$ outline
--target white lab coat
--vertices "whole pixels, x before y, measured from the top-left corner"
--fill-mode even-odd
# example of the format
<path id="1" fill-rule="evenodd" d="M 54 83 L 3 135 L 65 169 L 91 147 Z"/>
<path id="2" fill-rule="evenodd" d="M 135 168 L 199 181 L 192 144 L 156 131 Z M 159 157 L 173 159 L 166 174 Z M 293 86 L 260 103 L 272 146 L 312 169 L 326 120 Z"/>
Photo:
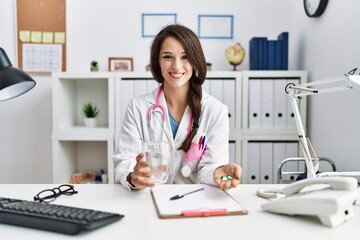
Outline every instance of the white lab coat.
<path id="1" fill-rule="evenodd" d="M 204 154 L 199 162 L 193 166 L 193 172 L 189 178 L 182 177 L 181 168 L 184 164 L 185 154 L 183 150 L 178 150 L 181 144 L 188 134 L 189 119 L 191 110 L 187 107 L 179 125 L 178 131 L 174 139 L 172 132 L 169 119 L 167 106 L 163 91 L 160 99 L 161 105 L 165 108 L 166 117 L 164 123 L 162 120 L 162 112 L 158 107 L 152 112 L 151 121 L 148 121 L 147 114 L 150 107 L 155 104 L 158 87 L 151 92 L 145 95 L 132 99 L 127 108 L 119 135 L 117 146 L 113 157 L 115 169 L 115 183 L 121 183 L 127 190 L 131 189 L 127 179 L 128 174 L 132 172 L 136 162 L 135 158 L 142 150 L 142 141 L 168 141 L 171 146 L 171 154 L 170 173 L 167 183 L 202 183 L 215 185 L 213 178 L 213 173 L 216 168 L 229 163 L 229 123 L 227 106 L 203 91 L 202 106 L 201 116 L 197 135 L 206 135 L 206 146 Z"/>

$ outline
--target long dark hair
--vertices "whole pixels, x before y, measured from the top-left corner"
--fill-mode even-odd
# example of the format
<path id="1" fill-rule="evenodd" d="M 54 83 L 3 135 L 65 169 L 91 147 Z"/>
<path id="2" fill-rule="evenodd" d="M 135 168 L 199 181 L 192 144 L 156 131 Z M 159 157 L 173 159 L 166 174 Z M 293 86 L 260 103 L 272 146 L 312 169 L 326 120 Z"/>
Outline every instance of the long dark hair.
<path id="1" fill-rule="evenodd" d="M 183 142 L 179 149 L 186 151 L 190 148 L 191 142 L 195 135 L 196 135 L 199 124 L 201 113 L 202 85 L 205 80 L 207 71 L 206 66 L 206 60 L 199 40 L 195 33 L 187 27 L 177 24 L 167 26 L 160 31 L 155 38 L 152 44 L 150 52 L 150 66 L 152 74 L 155 80 L 163 85 L 164 80 L 161 71 L 159 60 L 160 50 L 165 39 L 169 37 L 174 37 L 181 44 L 184 49 L 189 62 L 193 68 L 193 73 L 191 79 L 189 80 L 190 84 L 189 90 L 187 96 L 187 102 L 192 111 L 193 123 L 191 132 Z"/>

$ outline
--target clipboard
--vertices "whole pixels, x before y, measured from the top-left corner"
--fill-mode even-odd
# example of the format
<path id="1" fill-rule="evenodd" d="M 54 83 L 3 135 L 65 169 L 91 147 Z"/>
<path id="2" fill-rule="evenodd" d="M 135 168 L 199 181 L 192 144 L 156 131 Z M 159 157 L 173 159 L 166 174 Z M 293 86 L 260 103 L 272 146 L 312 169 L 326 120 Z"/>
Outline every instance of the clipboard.
<path id="1" fill-rule="evenodd" d="M 227 192 L 222 190 L 217 187 L 204 184 L 165 184 L 161 185 L 157 185 L 151 189 L 151 194 L 159 218 L 162 219 L 181 218 L 194 217 L 227 216 L 238 215 L 245 215 L 248 213 L 246 209 L 244 209 L 240 203 L 230 196 Z M 181 195 L 201 188 L 205 190 L 195 192 L 191 194 L 187 195 L 182 198 L 174 200 L 170 200 L 170 198 L 176 195 Z"/>

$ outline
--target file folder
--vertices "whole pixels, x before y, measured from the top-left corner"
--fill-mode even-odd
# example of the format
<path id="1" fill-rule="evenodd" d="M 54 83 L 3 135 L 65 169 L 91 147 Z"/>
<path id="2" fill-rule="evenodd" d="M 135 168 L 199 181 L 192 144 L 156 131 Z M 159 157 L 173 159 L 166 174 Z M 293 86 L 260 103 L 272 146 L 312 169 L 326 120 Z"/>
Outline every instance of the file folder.
<path id="1" fill-rule="evenodd" d="M 288 96 L 285 91 L 285 88 L 287 84 L 287 80 L 285 79 L 275 79 L 274 82 L 274 128 L 277 129 L 286 129 L 287 127 L 286 121 L 287 103 L 289 100 Z"/>
<path id="2" fill-rule="evenodd" d="M 248 145 L 248 158 L 247 160 L 248 164 L 247 179 L 247 183 L 252 184 L 259 184 L 260 182 L 260 143 L 258 142 L 249 142 Z"/>
<path id="3" fill-rule="evenodd" d="M 235 129 L 236 127 L 236 106 L 235 108 L 236 102 L 236 95 L 235 90 L 236 92 L 236 86 L 235 79 L 224 79 L 223 82 L 223 98 L 222 100 L 225 105 L 227 105 L 228 109 L 229 117 L 229 121 L 230 129 Z"/>
<path id="4" fill-rule="evenodd" d="M 273 127 L 274 118 L 273 113 L 273 96 L 274 92 L 273 85 L 273 79 L 265 79 L 261 80 L 261 128 L 264 129 L 272 129 Z"/>
<path id="5" fill-rule="evenodd" d="M 220 216 L 243 215 L 247 214 L 247 212 L 238 201 L 233 198 L 226 192 L 217 187 L 203 184 L 163 184 L 161 185 L 157 185 L 150 190 L 155 207 L 159 218 L 164 219 L 176 218 L 199 217 Z M 200 188 L 204 188 L 204 191 L 198 191 L 175 200 L 170 200 L 171 197 L 177 195 L 187 193 Z"/>
<path id="6" fill-rule="evenodd" d="M 261 80 L 259 79 L 250 79 L 249 82 L 249 128 L 252 129 L 260 129 L 261 127 L 261 99 Z"/>
<path id="7" fill-rule="evenodd" d="M 260 183 L 263 184 L 269 184 L 273 183 L 273 143 L 271 142 L 261 142 L 260 145 Z"/>
<path id="8" fill-rule="evenodd" d="M 290 100 L 288 97 L 287 104 L 287 112 L 286 116 L 287 126 L 288 129 L 296 129 L 296 123 L 293 110 L 291 104 Z M 292 83 L 296 85 L 298 85 L 300 81 L 297 79 L 288 79 L 287 84 Z M 297 104 L 299 105 L 299 100 L 297 100 Z"/>

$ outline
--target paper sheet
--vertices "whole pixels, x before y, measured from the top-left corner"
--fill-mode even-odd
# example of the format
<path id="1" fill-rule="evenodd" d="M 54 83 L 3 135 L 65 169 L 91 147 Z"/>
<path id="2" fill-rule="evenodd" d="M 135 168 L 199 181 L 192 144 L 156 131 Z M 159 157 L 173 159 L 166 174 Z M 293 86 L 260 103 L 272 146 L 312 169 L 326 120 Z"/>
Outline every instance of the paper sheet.
<path id="1" fill-rule="evenodd" d="M 228 194 L 217 187 L 207 185 L 199 184 L 165 184 L 163 185 L 158 185 L 151 189 L 155 203 L 157 207 L 159 215 L 163 217 L 170 216 L 181 216 L 182 211 L 189 210 L 216 209 L 227 209 L 228 213 L 235 212 L 246 212 L 244 208 Z M 198 189 L 203 187 L 206 189 L 184 196 L 183 198 L 175 200 L 170 200 L 171 197 L 177 195 L 181 195 Z"/>

